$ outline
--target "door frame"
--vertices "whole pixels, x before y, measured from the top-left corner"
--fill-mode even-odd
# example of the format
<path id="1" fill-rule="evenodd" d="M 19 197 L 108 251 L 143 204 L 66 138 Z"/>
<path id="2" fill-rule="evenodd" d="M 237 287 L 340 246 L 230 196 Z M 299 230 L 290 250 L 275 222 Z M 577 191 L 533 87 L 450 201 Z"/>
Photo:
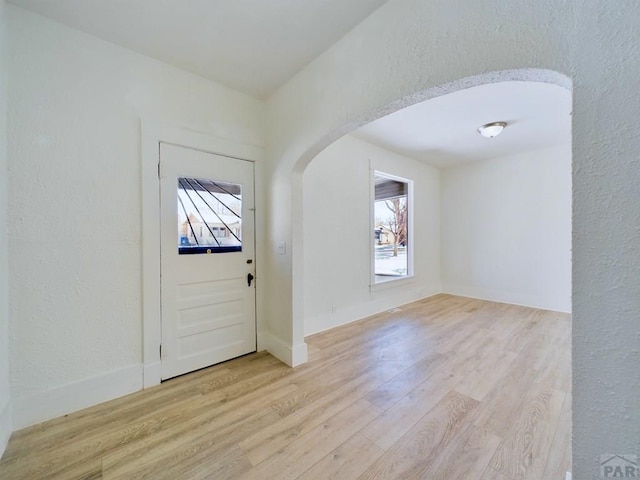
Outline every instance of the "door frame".
<path id="1" fill-rule="evenodd" d="M 254 165 L 255 206 L 264 205 L 263 170 L 263 150 L 259 147 L 182 128 L 142 119 L 141 126 L 141 195 L 142 213 L 141 217 L 142 301 L 142 327 L 143 389 L 161 383 L 161 361 L 160 357 L 161 331 L 161 292 L 160 275 L 161 269 L 160 246 L 160 181 L 159 177 L 160 143 L 166 143 L 236 159 L 252 161 Z M 255 256 L 257 277 L 265 270 L 262 265 L 263 253 L 264 211 L 260 208 L 255 209 Z M 265 350 L 263 321 L 263 302 L 259 279 L 256 278 L 256 317 L 257 351 Z"/>

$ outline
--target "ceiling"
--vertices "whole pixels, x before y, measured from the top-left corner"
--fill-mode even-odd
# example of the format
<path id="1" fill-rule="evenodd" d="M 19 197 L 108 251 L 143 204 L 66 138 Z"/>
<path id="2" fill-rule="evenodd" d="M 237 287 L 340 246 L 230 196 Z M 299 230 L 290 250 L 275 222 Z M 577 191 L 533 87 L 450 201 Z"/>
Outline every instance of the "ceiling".
<path id="1" fill-rule="evenodd" d="M 387 149 L 428 163 L 438 167 L 446 167 L 474 161 L 505 156 L 518 152 L 532 150 L 570 142 L 572 101 L 570 92 L 559 86 L 544 83 L 515 81 L 489 84 L 463 90 L 432 99 L 406 108 L 377 120 L 352 133 L 358 137 Z M 486 139 L 477 132 L 479 126 L 496 121 L 504 121 L 509 124 L 498 137 Z"/>
<path id="2" fill-rule="evenodd" d="M 205 77 L 259 98 L 266 98 L 387 0 L 54 0 L 8 0 L 13 3 L 90 34 Z M 392 151 L 421 160 L 438 167 L 445 167 L 569 142 L 571 133 L 571 93 L 561 87 L 537 82 L 505 82 L 474 87 L 432 99 L 386 116 L 355 131 L 354 135 Z M 477 132 L 478 126 L 495 121 L 509 122 L 501 136 L 491 139 L 482 138 Z"/>
<path id="3" fill-rule="evenodd" d="M 14 4 L 41 14 L 74 28 L 170 64 L 259 98 L 265 98 L 382 5 L 387 0 L 78 0 L 8 0 Z"/>

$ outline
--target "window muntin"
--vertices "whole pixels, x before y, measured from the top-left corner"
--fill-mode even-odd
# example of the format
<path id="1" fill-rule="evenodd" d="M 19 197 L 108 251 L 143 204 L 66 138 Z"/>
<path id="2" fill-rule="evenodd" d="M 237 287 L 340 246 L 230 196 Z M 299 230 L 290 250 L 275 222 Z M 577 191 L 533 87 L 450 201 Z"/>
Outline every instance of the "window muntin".
<path id="1" fill-rule="evenodd" d="M 242 186 L 234 183 L 189 177 L 179 177 L 177 184 L 178 238 L 178 254 L 221 253 L 242 251 Z"/>

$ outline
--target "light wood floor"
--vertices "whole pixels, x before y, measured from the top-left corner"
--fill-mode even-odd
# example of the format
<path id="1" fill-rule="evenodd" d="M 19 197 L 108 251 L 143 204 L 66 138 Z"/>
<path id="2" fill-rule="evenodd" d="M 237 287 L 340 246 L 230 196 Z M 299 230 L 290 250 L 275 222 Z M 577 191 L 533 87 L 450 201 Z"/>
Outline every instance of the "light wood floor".
<path id="1" fill-rule="evenodd" d="M 548 480 L 563 479 L 570 468 L 570 319 L 568 315 L 445 295 L 403 306 L 399 312 L 382 314 L 308 338 L 310 361 L 292 370 L 265 353 L 254 354 L 163 383 L 155 387 L 14 433 L 0 465 L 0 479 L 252 479 L 269 480 L 292 479 L 373 479 Z"/>

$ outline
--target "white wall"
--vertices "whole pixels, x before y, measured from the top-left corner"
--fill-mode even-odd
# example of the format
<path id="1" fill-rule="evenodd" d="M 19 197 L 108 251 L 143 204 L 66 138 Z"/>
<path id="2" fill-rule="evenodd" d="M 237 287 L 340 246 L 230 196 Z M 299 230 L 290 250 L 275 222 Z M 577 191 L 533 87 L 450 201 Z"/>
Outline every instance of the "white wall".
<path id="1" fill-rule="evenodd" d="M 568 312 L 571 308 L 571 147 L 565 145 L 439 170 L 417 161 L 385 150 L 348 134 L 324 149 L 303 172 L 303 189 L 304 273 L 303 278 L 305 335 L 328 329 L 441 291 L 454 294 Z M 370 168 L 415 180 L 415 279 L 396 287 L 370 290 L 370 271 L 369 176 Z"/>
<path id="2" fill-rule="evenodd" d="M 4 0 L 0 0 L 0 457 L 1 457 L 12 431 L 11 408 L 9 384 L 10 373 L 9 364 L 9 331 L 8 280 L 9 276 L 8 266 L 7 211 L 8 207 L 7 186 L 7 130 L 6 119 L 7 89 L 6 85 L 7 59 L 7 24 L 6 5 Z"/>
<path id="3" fill-rule="evenodd" d="M 640 244 L 637 240 L 640 215 L 638 189 L 640 138 L 637 133 L 640 96 L 635 94 L 640 73 L 639 4 L 636 0 L 609 2 L 540 0 L 536 2 L 391 0 L 385 4 L 279 90 L 268 102 L 269 213 L 267 237 L 270 329 L 293 349 L 303 338 L 302 293 L 295 284 L 303 275 L 301 169 L 322 149 L 353 128 L 379 116 L 433 96 L 480 83 L 521 78 L 563 83 L 560 75 L 514 70 L 534 67 L 564 73 L 574 80 L 573 140 L 573 413 L 574 479 L 597 477 L 597 457 L 603 453 L 631 453 L 640 451 L 638 404 L 640 397 L 640 351 L 637 346 L 637 320 L 640 315 Z M 113 185 L 134 193 L 133 185 L 114 182 L 133 172 L 137 114 L 145 111 L 232 135 L 257 131 L 245 113 L 259 109 L 235 94 L 82 35 L 20 14 L 19 28 L 13 28 L 14 46 L 10 69 L 19 71 L 18 83 L 10 80 L 10 90 L 24 91 L 30 116 L 23 138 L 9 149 L 11 168 L 33 171 L 37 160 L 43 168 L 39 188 L 51 170 L 64 168 L 77 180 L 86 160 L 101 167 L 107 184 L 97 181 L 81 187 L 80 194 L 105 195 Z M 133 241 L 109 244 L 107 258 L 97 257 L 90 241 L 82 240 L 80 252 L 71 253 L 64 239 L 55 242 L 56 265 L 44 255 L 27 258 L 25 248 L 14 251 L 20 218 L 46 219 L 40 208 L 60 218 L 59 205 L 35 205 L 26 192 L 18 194 L 11 226 L 12 267 L 26 270 L 12 276 L 11 296 L 21 300 L 11 311 L 14 324 L 12 358 L 18 355 L 15 348 L 25 348 L 29 359 L 40 341 L 51 355 L 55 383 L 84 377 L 85 344 L 97 349 L 87 370 L 100 373 L 114 365 L 118 369 L 139 358 L 139 348 L 128 341 L 113 341 L 140 334 L 132 319 L 139 318 L 139 301 L 127 293 L 97 291 L 106 286 L 120 288 L 93 275 L 105 275 L 98 266 L 113 265 L 109 280 L 140 276 L 136 258 L 125 257 L 138 238 L 134 227 Z M 47 390 L 50 377 L 32 372 L 49 366 L 36 362 L 11 375 L 22 392 Z M 74 208 L 72 185 L 59 182 L 55 190 L 36 195 L 47 203 L 61 194 L 72 219 L 92 209 Z M 66 346 L 53 345 L 44 335 L 60 327 L 81 352 L 60 353 Z M 124 206 L 99 210 L 102 221 L 117 212 L 131 224 L 130 205 L 139 206 L 136 192 Z M 124 135 L 92 134 L 88 143 L 80 133 L 104 123 Z M 92 309 L 86 322 L 68 320 L 65 315 L 79 306 Z M 25 122 L 25 108 L 15 99 L 11 107 L 18 123 Z M 46 130 L 63 130 L 63 135 L 40 136 L 39 119 L 45 119 Z M 55 155 L 37 155 L 40 143 L 50 141 Z M 121 239 L 128 228 L 105 232 L 110 240 Z M 64 115 L 61 123 L 55 120 L 64 110 L 81 115 L 81 122 Z M 280 239 L 289 242 L 285 256 L 276 254 Z M 221 103 L 236 106 L 237 116 L 225 108 L 210 108 Z M 33 302 L 29 305 L 20 290 L 32 289 Z M 38 101 L 40 90 L 56 102 Z M 99 115 L 92 113 L 95 100 L 103 106 Z M 71 149 L 54 144 L 59 136 Z M 25 332 L 35 327 L 33 344 Z M 171 109 L 165 98 L 179 98 Z M 63 167 L 58 161 L 67 155 L 71 160 Z M 49 285 L 57 302 L 47 299 Z M 192 94 L 189 90 L 209 92 L 206 96 Z M 76 257 L 86 260 L 74 267 Z M 21 130 L 12 124 L 11 135 Z M 35 215 L 23 216 L 30 207 Z M 102 64 L 114 65 L 116 73 Z"/>
<path id="4" fill-rule="evenodd" d="M 328 329 L 406 303 L 440 292 L 440 195 L 438 170 L 418 161 L 393 153 L 349 135 L 340 139 L 319 154 L 306 169 L 303 176 L 304 200 L 303 204 L 304 254 L 304 275 L 303 279 L 305 328 L 305 335 Z M 372 240 L 370 221 L 370 169 L 382 171 L 414 181 L 413 215 L 414 241 L 414 278 L 370 288 L 370 247 Z"/>
<path id="5" fill-rule="evenodd" d="M 263 144 L 264 105 L 260 101 L 14 7 L 9 7 L 10 32 L 9 125 L 10 270 L 11 330 L 11 384 L 16 428 L 138 389 L 142 387 L 141 216 L 140 119 L 149 119 L 253 145 Z"/>
<path id="6" fill-rule="evenodd" d="M 442 276 L 443 292 L 566 312 L 571 312 L 571 148 L 568 144 L 445 169 L 441 172 L 442 204 Z"/>
<path id="7" fill-rule="evenodd" d="M 640 313 L 640 244 L 637 240 L 640 218 L 637 179 L 640 175 L 638 123 L 640 96 L 636 94 L 640 72 L 640 44 L 637 20 L 640 16 L 640 4 L 635 0 L 609 2 L 540 0 L 536 2 L 485 0 L 474 2 L 458 0 L 393 0 L 386 3 L 293 78 L 268 100 L 268 182 L 270 215 L 267 246 L 270 283 L 269 296 L 276 299 L 269 308 L 272 331 L 294 348 L 303 340 L 302 294 L 296 284 L 303 275 L 301 188 L 300 170 L 321 150 L 352 129 L 391 111 L 454 90 L 488 82 L 520 79 L 546 81 L 567 86 L 566 78 L 551 72 L 560 72 L 573 79 L 573 295 L 573 452 L 574 478 L 595 478 L 600 453 L 640 452 L 640 418 L 637 414 L 640 398 L 640 356 L 636 326 Z M 279 240 L 286 240 L 291 247 L 286 255 L 276 255 Z"/>

